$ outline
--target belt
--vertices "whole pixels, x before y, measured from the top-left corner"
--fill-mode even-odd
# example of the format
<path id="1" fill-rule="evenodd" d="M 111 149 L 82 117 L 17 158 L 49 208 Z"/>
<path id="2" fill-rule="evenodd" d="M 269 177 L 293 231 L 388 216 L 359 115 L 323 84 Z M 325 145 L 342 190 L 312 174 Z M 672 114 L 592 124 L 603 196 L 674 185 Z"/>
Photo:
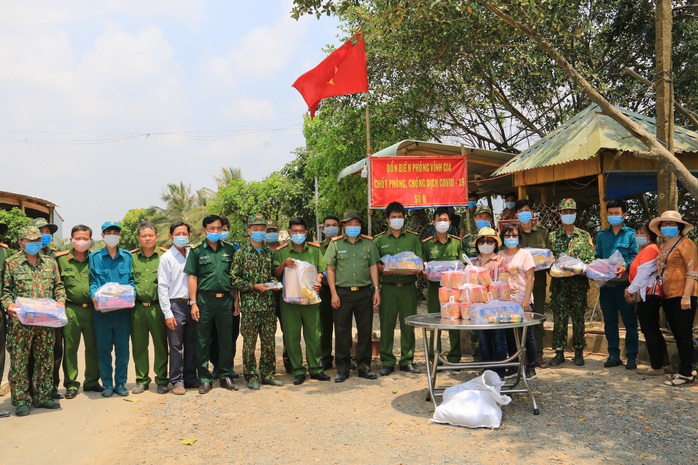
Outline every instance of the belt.
<path id="1" fill-rule="evenodd" d="M 216 292 L 209 291 L 205 291 L 199 290 L 198 292 L 213 296 L 213 297 L 218 298 L 222 298 L 229 294 L 229 292 L 216 293 Z"/>
<path id="2" fill-rule="evenodd" d="M 343 290 L 347 290 L 353 292 L 355 292 L 370 287 L 370 285 L 366 285 L 364 286 L 353 286 L 347 287 L 337 286 L 337 289 Z"/>
<path id="3" fill-rule="evenodd" d="M 185 298 L 174 298 L 170 299 L 171 302 L 175 302 L 188 304 L 190 303 L 189 299 Z"/>
<path id="4" fill-rule="evenodd" d="M 149 307 L 155 305 L 159 303 L 157 300 L 155 301 L 146 302 L 138 300 L 138 303 L 145 307 Z"/>
<path id="5" fill-rule="evenodd" d="M 79 306 L 83 308 L 87 308 L 92 306 L 92 303 L 78 303 L 69 301 L 67 302 L 73 305 Z"/>

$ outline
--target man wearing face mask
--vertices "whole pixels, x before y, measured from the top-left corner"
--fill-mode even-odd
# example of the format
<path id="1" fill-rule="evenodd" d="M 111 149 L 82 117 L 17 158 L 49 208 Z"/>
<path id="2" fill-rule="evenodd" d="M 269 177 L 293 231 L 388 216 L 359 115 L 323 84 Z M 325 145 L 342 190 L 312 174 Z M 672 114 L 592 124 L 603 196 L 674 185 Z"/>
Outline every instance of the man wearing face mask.
<path id="1" fill-rule="evenodd" d="M 626 271 L 639 251 L 635 237 L 635 230 L 625 225 L 624 220 L 627 208 L 624 199 L 615 199 L 608 202 L 606 206 L 609 227 L 599 232 L 597 236 L 596 247 L 596 258 L 607 259 L 617 250 L 621 253 L 627 265 L 618 270 L 618 278 L 607 282 L 600 290 L 599 300 L 603 315 L 605 336 L 607 340 L 609 357 L 603 366 L 608 367 L 618 366 L 623 364 L 620 358 L 620 344 L 618 322 L 618 316 L 620 312 L 626 330 L 625 345 L 627 361 L 625 369 L 632 370 L 637 368 L 637 355 L 639 348 L 637 317 L 633 305 L 626 303 L 624 293 L 629 284 Z"/>
<path id="2" fill-rule="evenodd" d="M 331 303 L 331 294 L 329 286 L 327 282 L 327 271 L 323 273 L 322 285 L 320 296 L 321 301 L 319 305 L 320 319 L 320 329 L 321 337 L 320 344 L 321 358 L 323 370 L 328 370 L 332 368 L 334 358 L 332 355 L 333 331 L 334 327 L 333 309 Z M 330 243 L 333 238 L 339 235 L 339 219 L 335 216 L 329 215 L 324 218 L 322 226 L 325 238 L 320 245 L 320 250 L 323 258 Z"/>
<path id="3" fill-rule="evenodd" d="M 127 381 L 129 354 L 129 345 L 131 314 L 131 309 L 123 309 L 106 312 L 95 311 L 93 322 L 98 353 L 98 361 L 103 388 L 102 397 L 111 397 L 115 391 L 120 396 L 128 396 L 129 393 L 125 386 Z M 135 285 L 132 271 L 132 257 L 130 252 L 118 247 L 121 234 L 121 227 L 118 222 L 106 221 L 101 227 L 105 247 L 94 251 L 89 256 L 90 288 L 90 296 L 94 302 L 94 297 L 97 290 L 106 283 L 112 282 L 133 287 L 135 293 Z M 112 350 L 115 354 L 114 365 L 112 369 Z"/>
<path id="4" fill-rule="evenodd" d="M 7 327 L 5 312 L 0 309 L 0 385 L 1 387 L 4 373 L 6 357 L 5 353 L 6 349 Z M 4 243 L 0 242 L 0 283 L 2 278 L 2 271 L 6 260 L 9 256 L 9 247 Z M 8 225 L 4 223 L 0 223 L 0 236 L 3 236 L 7 233 Z M 9 415 L 9 413 L 0 411 L 0 417 Z"/>
<path id="5" fill-rule="evenodd" d="M 97 348 L 93 324 L 95 311 L 90 296 L 90 289 L 88 251 L 92 244 L 92 230 L 88 226 L 80 224 L 72 227 L 70 243 L 72 249 L 56 253 L 56 258 L 65 287 L 67 300 L 66 305 L 66 312 L 69 324 L 63 328 L 65 343 L 63 363 L 65 395 L 66 400 L 75 398 L 79 390 L 80 383 L 77 379 L 78 371 L 78 352 L 81 336 L 83 340 L 85 365 L 83 391 L 103 392 L 104 388 L 99 383 L 99 368 L 97 354 Z"/>
<path id="6" fill-rule="evenodd" d="M 292 372 L 292 367 L 286 347 L 286 341 L 284 333 L 284 326 L 282 320 L 281 308 L 280 304 L 281 300 L 281 293 L 274 293 L 275 303 L 275 312 L 281 328 L 283 345 L 282 357 L 286 373 L 291 374 Z M 274 252 L 281 244 L 279 241 L 279 230 L 278 221 L 269 218 L 266 223 L 265 244 Z"/>
<path id="7" fill-rule="evenodd" d="M 584 366 L 583 350 L 586 345 L 584 336 L 585 332 L 585 326 L 584 315 L 588 305 L 587 294 L 589 287 L 589 282 L 585 275 L 567 277 L 551 278 L 551 296 L 550 305 L 554 318 L 554 325 L 552 339 L 552 347 L 556 352 L 555 357 L 549 362 L 549 366 L 557 366 L 565 362 L 564 351 L 567 344 L 568 319 L 571 319 L 573 330 L 574 364 L 578 366 Z M 550 249 L 556 259 L 563 253 L 571 257 L 581 259 L 585 264 L 589 264 L 594 258 L 594 247 L 589 233 L 575 226 L 577 205 L 573 199 L 569 198 L 562 200 L 558 206 L 563 226 L 549 234 Z"/>
<path id="8" fill-rule="evenodd" d="M 53 352 L 55 328 L 36 326 L 25 326 L 19 320 L 16 313 L 18 306 L 14 303 L 17 296 L 36 299 L 47 298 L 56 300 L 59 306 L 65 307 L 66 294 L 57 263 L 53 260 L 39 253 L 41 249 L 41 235 L 37 227 L 27 226 L 20 230 L 18 243 L 22 251 L 5 261 L 2 292 L 2 305 L 9 317 L 8 326 L 9 341 L 8 346 L 11 358 L 9 381 L 11 385 L 11 401 L 16 410 L 16 416 L 25 416 L 29 414 L 30 407 L 33 401 L 39 408 L 57 409 L 61 406 L 50 397 L 52 386 Z M 28 373 L 29 353 L 34 355 L 34 375 L 30 378 Z M 29 389 L 31 384 L 33 388 L 33 399 Z"/>
<path id="9" fill-rule="evenodd" d="M 459 237 L 463 238 L 466 234 L 470 234 L 477 233 L 477 231 L 474 218 L 477 205 L 478 197 L 477 193 L 471 191 L 468 195 L 468 205 L 466 210 L 462 216 L 459 225 Z"/>
<path id="10" fill-rule="evenodd" d="M 475 257 L 478 255 L 478 251 L 474 244 L 474 241 L 478 234 L 479 230 L 485 227 L 494 228 L 491 221 L 493 220 L 492 211 L 488 206 L 480 205 L 475 209 L 474 220 L 475 227 L 473 232 L 470 233 L 463 236 L 461 246 L 468 257 Z"/>
<path id="11" fill-rule="evenodd" d="M 414 328 L 404 323 L 405 317 L 417 314 L 417 291 L 416 287 L 417 275 L 395 275 L 384 272 L 383 265 L 380 261 L 377 266 L 381 279 L 381 304 L 379 309 L 380 325 L 380 354 L 382 366 L 380 370 L 380 376 L 386 376 L 392 373 L 397 360 L 393 353 L 394 331 L 398 317 L 400 322 L 401 335 L 400 340 L 401 354 L 399 364 L 400 371 L 415 373 L 421 372 L 414 363 L 414 355 L 415 343 Z M 422 259 L 422 249 L 418 234 L 404 229 L 405 211 L 403 205 L 397 202 L 392 202 L 385 208 L 385 216 L 389 226 L 389 231 L 378 234 L 374 239 L 374 243 L 378 252 L 379 257 L 396 255 L 402 252 L 412 252 Z"/>
<path id="12" fill-rule="evenodd" d="M 303 305 L 289 303 L 281 299 L 281 309 L 288 352 L 292 367 L 293 381 L 294 385 L 301 385 L 306 379 L 306 369 L 302 364 L 301 337 L 302 328 L 306 351 L 307 370 L 311 378 L 320 381 L 329 381 L 330 377 L 325 374 L 321 365 L 319 304 Z M 316 279 L 313 289 L 318 292 L 321 287 L 322 274 L 325 269 L 325 264 L 320 251 L 320 244 L 313 242 L 306 242 L 307 224 L 303 218 L 292 218 L 289 222 L 289 231 L 291 235 L 291 242 L 281 246 L 275 251 L 273 261 L 274 270 L 273 275 L 281 281 L 285 272 L 293 273 L 296 266 L 296 260 L 305 262 L 315 266 L 317 272 Z"/>

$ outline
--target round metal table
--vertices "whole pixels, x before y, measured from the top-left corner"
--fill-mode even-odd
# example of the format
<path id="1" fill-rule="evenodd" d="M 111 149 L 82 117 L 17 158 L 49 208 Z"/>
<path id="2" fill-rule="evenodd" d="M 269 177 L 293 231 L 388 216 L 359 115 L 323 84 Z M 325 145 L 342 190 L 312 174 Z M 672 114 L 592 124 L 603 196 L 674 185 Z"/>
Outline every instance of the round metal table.
<path id="1" fill-rule="evenodd" d="M 526 360 L 526 349 L 525 344 L 527 331 L 529 327 L 541 324 L 545 321 L 545 316 L 541 314 L 526 312 L 522 322 L 504 323 L 474 324 L 467 320 L 454 320 L 442 317 L 437 313 L 433 313 L 409 316 L 405 320 L 406 324 L 423 329 L 423 341 L 426 359 L 427 376 L 429 392 L 428 400 L 432 400 L 436 408 L 436 397 L 442 397 L 446 387 L 436 386 L 437 372 L 451 370 L 472 370 L 514 367 L 518 370 L 516 377 L 512 380 L 507 380 L 501 391 L 502 394 L 517 393 L 527 393 L 533 405 L 533 413 L 538 416 L 539 410 L 535 399 L 525 376 Z M 483 330 L 506 329 L 514 329 L 517 351 L 503 361 L 466 362 L 450 363 L 436 349 L 442 330 Z M 428 332 L 433 333 L 433 347 L 429 348 Z M 431 351 L 435 355 L 430 359 L 429 355 Z M 522 387 L 518 387 L 521 382 Z"/>

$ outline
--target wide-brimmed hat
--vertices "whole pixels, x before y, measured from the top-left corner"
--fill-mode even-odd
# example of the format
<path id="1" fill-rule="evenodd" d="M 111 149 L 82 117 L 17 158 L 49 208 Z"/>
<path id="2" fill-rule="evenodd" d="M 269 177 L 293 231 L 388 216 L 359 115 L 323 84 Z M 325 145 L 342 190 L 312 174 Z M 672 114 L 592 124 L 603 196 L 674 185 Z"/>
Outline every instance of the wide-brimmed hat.
<path id="1" fill-rule="evenodd" d="M 48 227 L 50 231 L 51 234 L 55 234 L 58 230 L 58 226 L 54 224 L 48 222 L 46 219 L 42 218 L 37 218 L 32 220 L 27 224 L 30 226 L 34 226 L 40 229 L 44 227 Z"/>
<path id="2" fill-rule="evenodd" d="M 475 244 L 479 238 L 483 238 L 490 237 L 494 239 L 501 248 L 502 243 L 500 238 L 494 229 L 489 227 L 484 227 L 479 230 L 476 238 L 472 242 L 472 244 Z"/>
<path id="3" fill-rule="evenodd" d="M 682 215 L 676 211 L 671 210 L 667 210 L 660 216 L 651 220 L 649 225 L 649 229 L 661 237 L 664 237 L 660 230 L 660 226 L 661 222 L 675 222 L 684 225 L 683 230 L 680 232 L 683 236 L 695 227 L 682 219 Z"/>

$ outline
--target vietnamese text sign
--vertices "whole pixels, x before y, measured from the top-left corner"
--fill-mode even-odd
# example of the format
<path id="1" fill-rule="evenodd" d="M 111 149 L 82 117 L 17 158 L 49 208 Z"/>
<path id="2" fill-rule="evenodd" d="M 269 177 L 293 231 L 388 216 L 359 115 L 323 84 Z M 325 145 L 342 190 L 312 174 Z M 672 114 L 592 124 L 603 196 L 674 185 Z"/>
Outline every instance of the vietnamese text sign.
<path id="1" fill-rule="evenodd" d="M 463 206 L 467 204 L 467 167 L 466 156 L 395 156 L 393 157 L 370 157 L 371 177 L 370 184 L 371 208 L 385 208 L 390 202 L 397 201 L 408 207 Z"/>

